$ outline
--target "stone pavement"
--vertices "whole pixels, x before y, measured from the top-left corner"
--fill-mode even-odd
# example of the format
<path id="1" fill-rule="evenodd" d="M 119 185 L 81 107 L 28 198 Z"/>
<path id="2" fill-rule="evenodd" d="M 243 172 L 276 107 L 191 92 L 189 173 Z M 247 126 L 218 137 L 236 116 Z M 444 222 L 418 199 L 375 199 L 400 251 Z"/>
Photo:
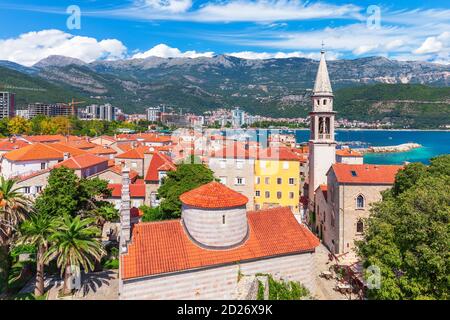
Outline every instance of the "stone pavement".
<path id="1" fill-rule="evenodd" d="M 100 272 L 85 274 L 82 277 L 82 287 L 74 295 L 61 298 L 58 295 L 59 290 L 62 289 L 62 281 L 55 282 L 48 292 L 48 300 L 118 300 L 118 270 L 109 270 Z"/>
<path id="2" fill-rule="evenodd" d="M 331 262 L 329 262 L 328 255 L 330 253 L 328 249 L 321 243 L 316 249 L 315 258 L 315 271 L 316 291 L 315 298 L 319 300 L 346 300 L 350 298 L 345 295 L 340 293 L 334 289 L 337 283 L 336 279 L 332 279 L 328 280 L 319 275 L 324 271 L 329 271 L 329 268 L 334 264 Z"/>

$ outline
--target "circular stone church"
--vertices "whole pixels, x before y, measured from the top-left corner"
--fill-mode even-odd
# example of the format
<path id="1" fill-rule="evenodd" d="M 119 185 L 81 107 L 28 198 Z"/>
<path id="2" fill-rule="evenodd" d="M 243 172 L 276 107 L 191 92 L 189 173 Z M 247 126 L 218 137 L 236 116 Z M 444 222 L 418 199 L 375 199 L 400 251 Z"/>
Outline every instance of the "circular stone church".
<path id="1" fill-rule="evenodd" d="M 127 244 L 127 248 L 120 256 L 120 275 L 119 290 L 121 299 L 235 299 L 239 297 L 238 291 L 240 275 L 254 278 L 256 274 L 270 274 L 275 277 L 300 282 L 314 294 L 314 253 L 319 241 L 307 228 L 299 224 L 288 206 L 250 212 L 246 211 L 247 197 L 217 182 L 211 182 L 181 195 L 182 209 L 181 219 L 133 224 L 131 239 Z"/>

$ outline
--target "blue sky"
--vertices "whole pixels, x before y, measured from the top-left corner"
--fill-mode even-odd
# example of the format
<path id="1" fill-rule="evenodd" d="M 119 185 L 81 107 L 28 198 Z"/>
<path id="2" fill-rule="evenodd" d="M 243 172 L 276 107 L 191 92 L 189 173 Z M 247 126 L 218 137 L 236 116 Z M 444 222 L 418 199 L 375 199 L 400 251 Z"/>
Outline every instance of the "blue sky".
<path id="1" fill-rule="evenodd" d="M 222 53 L 252 59 L 299 57 L 317 58 L 323 41 L 327 52 L 328 59 L 348 59 L 378 55 L 400 60 L 417 60 L 448 64 L 450 59 L 450 1 L 345 1 L 341 0 L 317 1 L 285 0 L 121 0 L 106 1 L 100 0 L 44 0 L 36 1 L 14 0 L 0 0 L 0 59 L 31 65 L 51 54 L 59 54 L 81 59 L 87 62 L 103 59 L 112 60 L 116 59 L 143 58 L 150 56 L 173 57 L 186 57 L 209 56 Z M 81 9 L 80 28 L 69 28 L 67 8 L 74 5 Z"/>

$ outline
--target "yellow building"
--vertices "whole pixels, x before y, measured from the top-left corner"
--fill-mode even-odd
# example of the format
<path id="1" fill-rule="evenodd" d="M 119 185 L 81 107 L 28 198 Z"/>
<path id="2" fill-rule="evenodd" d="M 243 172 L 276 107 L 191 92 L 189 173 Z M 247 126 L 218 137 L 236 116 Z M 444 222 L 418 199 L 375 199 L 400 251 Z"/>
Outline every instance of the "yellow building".
<path id="1" fill-rule="evenodd" d="M 255 189 L 254 202 L 256 210 L 280 206 L 289 206 L 294 213 L 299 213 L 300 187 L 300 163 L 302 159 L 286 147 L 280 147 L 278 148 L 271 148 L 260 151 L 255 162 L 255 182 L 254 187 Z"/>

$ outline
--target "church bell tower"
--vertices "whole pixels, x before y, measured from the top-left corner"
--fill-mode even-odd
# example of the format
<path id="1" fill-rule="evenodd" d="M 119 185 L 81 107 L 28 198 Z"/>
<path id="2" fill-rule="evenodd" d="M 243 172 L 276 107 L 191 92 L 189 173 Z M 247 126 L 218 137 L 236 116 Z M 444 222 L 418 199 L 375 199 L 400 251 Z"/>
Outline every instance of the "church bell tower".
<path id="1" fill-rule="evenodd" d="M 329 169 L 335 162 L 336 157 L 335 152 L 336 147 L 334 127 L 335 113 L 333 110 L 333 95 L 325 58 L 325 52 L 322 48 L 320 61 L 312 96 L 312 110 L 310 113 L 310 129 L 309 152 L 309 211 L 314 210 L 314 191 L 322 184 L 327 184 L 326 174 Z"/>

